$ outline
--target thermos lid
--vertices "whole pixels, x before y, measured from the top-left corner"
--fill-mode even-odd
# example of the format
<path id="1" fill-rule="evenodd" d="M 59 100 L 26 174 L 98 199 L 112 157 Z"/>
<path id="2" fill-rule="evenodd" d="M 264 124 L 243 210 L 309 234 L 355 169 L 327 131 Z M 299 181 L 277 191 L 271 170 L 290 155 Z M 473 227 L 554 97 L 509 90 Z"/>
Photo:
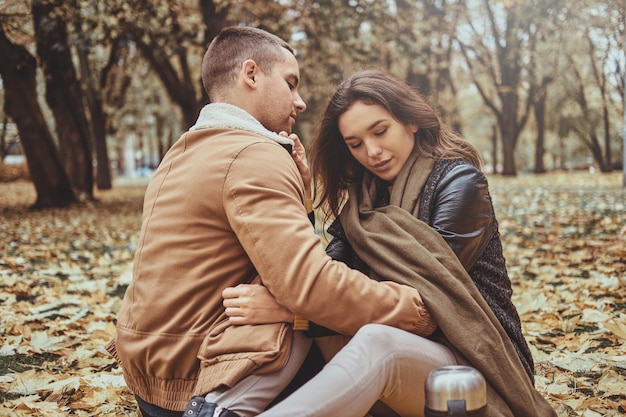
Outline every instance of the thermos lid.
<path id="1" fill-rule="evenodd" d="M 465 407 L 468 412 L 480 409 L 487 405 L 486 385 L 485 381 L 480 372 L 470 366 L 453 365 L 438 368 L 431 371 L 426 381 L 425 388 L 425 406 L 429 409 L 436 411 L 448 412 L 448 400 L 465 400 Z"/>

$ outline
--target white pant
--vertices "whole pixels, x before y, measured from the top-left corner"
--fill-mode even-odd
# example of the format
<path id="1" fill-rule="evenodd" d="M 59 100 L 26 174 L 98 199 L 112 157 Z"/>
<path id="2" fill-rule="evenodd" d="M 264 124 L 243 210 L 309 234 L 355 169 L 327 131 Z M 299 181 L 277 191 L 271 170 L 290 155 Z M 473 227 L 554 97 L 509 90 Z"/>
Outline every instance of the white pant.
<path id="1" fill-rule="evenodd" d="M 337 417 L 364 417 L 377 400 L 381 400 L 403 417 L 424 416 L 424 383 L 430 371 L 441 366 L 457 364 L 451 350 L 442 345 L 399 329 L 379 324 L 368 324 L 359 330 L 354 337 L 334 336 L 320 339 L 318 344 L 325 358 L 333 357 L 318 374 L 290 396 L 267 411 L 260 413 L 259 417 Z M 294 341 L 294 348 L 286 368 L 279 372 L 272 374 L 249 376 L 232 388 L 218 395 L 208 394 L 207 399 L 238 413 L 243 417 L 256 416 L 288 384 L 287 375 L 293 376 L 298 371 L 289 367 L 302 362 L 308 351 L 308 346 L 299 335 Z"/>
<path id="2" fill-rule="evenodd" d="M 256 416 L 264 410 L 287 386 L 295 376 L 302 365 L 309 351 L 312 341 L 299 331 L 294 331 L 294 338 L 291 353 L 286 365 L 279 371 L 268 374 L 253 374 L 239 381 L 234 387 L 218 389 L 209 393 L 205 397 L 206 401 L 215 403 L 237 413 L 242 417 L 251 417 Z"/>

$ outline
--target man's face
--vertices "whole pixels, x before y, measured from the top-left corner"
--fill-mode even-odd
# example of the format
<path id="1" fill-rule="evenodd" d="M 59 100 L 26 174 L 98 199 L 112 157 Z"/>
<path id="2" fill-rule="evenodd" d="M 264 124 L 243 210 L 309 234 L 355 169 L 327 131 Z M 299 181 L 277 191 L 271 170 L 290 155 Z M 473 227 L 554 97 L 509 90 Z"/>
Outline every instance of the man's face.
<path id="1" fill-rule="evenodd" d="M 289 51 L 283 48 L 284 60 L 275 63 L 270 73 L 259 72 L 257 79 L 260 94 L 256 112 L 258 120 L 269 130 L 278 133 L 282 131 L 291 133 L 296 120 L 297 114 L 306 110 L 306 105 L 300 96 L 297 90 L 300 78 L 297 60 Z"/>

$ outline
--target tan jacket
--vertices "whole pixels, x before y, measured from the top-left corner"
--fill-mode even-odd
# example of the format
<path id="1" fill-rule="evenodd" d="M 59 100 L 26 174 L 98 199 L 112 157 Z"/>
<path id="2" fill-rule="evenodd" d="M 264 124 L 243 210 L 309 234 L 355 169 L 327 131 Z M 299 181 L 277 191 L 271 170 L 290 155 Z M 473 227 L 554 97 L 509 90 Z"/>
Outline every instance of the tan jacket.
<path id="1" fill-rule="evenodd" d="M 327 256 L 306 215 L 302 180 L 289 153 L 269 135 L 237 129 L 208 127 L 185 133 L 168 151 L 146 190 L 140 238 L 135 256 L 133 282 L 127 289 L 118 318 L 116 338 L 107 347 L 123 367 L 124 376 L 130 389 L 146 401 L 170 410 L 182 410 L 193 393 L 205 393 L 222 383 L 229 384 L 254 371 L 269 371 L 282 365 L 289 340 L 288 325 L 250 326 L 251 332 L 234 332 L 228 342 L 237 348 L 230 352 L 213 352 L 214 341 L 219 339 L 225 330 L 221 290 L 247 281 L 258 272 L 264 284 L 281 304 L 297 314 L 344 334 L 352 335 L 365 323 L 389 324 L 417 334 L 432 331 L 423 329 L 420 317 L 424 312 L 419 292 L 409 287 L 390 282 L 376 282 Z M 237 117 L 253 118 L 241 110 Z"/>

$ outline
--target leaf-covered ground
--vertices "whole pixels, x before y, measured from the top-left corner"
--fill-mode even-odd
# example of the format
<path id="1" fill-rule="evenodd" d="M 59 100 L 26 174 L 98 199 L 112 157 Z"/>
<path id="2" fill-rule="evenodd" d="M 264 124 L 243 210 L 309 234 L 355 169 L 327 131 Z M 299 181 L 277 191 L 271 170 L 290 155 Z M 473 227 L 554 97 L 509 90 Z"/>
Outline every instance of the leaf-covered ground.
<path id="1" fill-rule="evenodd" d="M 0 415 L 23 416 L 136 416 L 133 398 L 125 386 L 119 369 L 102 347 L 114 332 L 114 319 L 130 277 L 129 272 L 140 226 L 141 206 L 145 182 L 117 180 L 114 190 L 96 193 L 98 202 L 63 210 L 27 211 L 35 196 L 33 186 L 26 182 L 0 183 L 0 316 Z M 558 173 L 541 176 L 522 175 L 517 178 L 490 177 L 491 189 L 515 292 L 514 297 L 536 360 L 537 387 L 562 416 L 615 416 L 626 414 L 626 197 L 621 174 Z"/>

